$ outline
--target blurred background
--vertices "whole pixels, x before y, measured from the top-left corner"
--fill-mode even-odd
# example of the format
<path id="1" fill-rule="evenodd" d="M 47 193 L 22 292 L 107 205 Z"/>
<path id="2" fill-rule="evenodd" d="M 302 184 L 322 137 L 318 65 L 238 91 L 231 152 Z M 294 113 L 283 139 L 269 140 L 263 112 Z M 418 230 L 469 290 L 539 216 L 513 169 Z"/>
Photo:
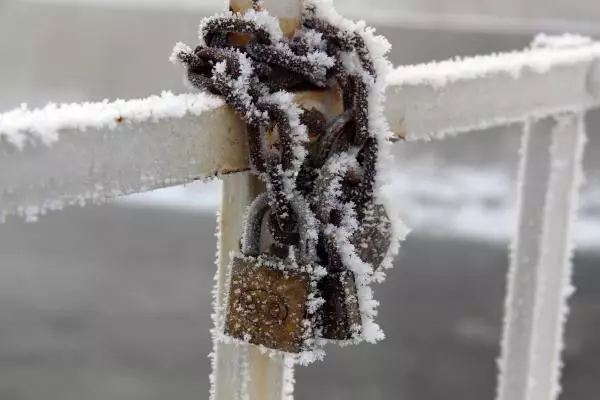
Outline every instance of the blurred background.
<path id="1" fill-rule="evenodd" d="M 210 363 L 211 293 L 214 271 L 216 211 L 219 205 L 219 183 L 211 181 L 126 197 L 105 205 L 54 212 L 32 225 L 12 217 L 0 227 L 0 400 L 143 400 L 208 398 Z M 462 135 L 442 142 L 401 144 L 396 147 L 398 171 L 393 189 L 406 222 L 413 230 L 385 283 L 374 289 L 381 304 L 379 321 L 388 336 L 381 344 L 330 350 L 325 361 L 297 371 L 297 399 L 343 399 L 478 400 L 493 399 L 502 319 L 509 240 L 515 224 L 514 192 L 521 127 L 510 126 Z M 0 113 L 25 102 L 34 107 L 57 102 L 143 97 L 166 89 L 185 93 L 181 71 L 167 61 L 175 41 L 195 44 L 199 18 L 223 9 L 223 0 L 0 0 Z M 338 10 L 349 17 L 366 19 L 394 44 L 390 59 L 397 65 L 526 48 L 536 33 L 579 33 L 595 36 L 600 32 L 600 4 L 594 0 L 372 0 L 336 0 Z M 600 114 L 592 112 L 588 117 L 589 142 L 585 165 L 588 182 L 583 190 L 576 230 L 575 284 L 578 289 L 571 302 L 572 313 L 567 330 L 563 400 L 593 400 L 600 390 L 600 181 Z"/>

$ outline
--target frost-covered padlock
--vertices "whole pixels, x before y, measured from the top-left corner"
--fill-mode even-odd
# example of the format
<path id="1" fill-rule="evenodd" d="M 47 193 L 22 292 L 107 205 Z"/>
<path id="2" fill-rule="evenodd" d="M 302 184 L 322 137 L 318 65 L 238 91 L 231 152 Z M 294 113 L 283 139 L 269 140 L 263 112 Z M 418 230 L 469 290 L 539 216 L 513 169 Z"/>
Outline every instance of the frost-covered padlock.
<path id="1" fill-rule="evenodd" d="M 307 241 L 298 246 L 299 250 L 295 260 L 291 258 L 281 258 L 271 254 L 261 254 L 260 249 L 263 220 L 269 209 L 267 195 L 263 194 L 256 199 L 250 207 L 246 222 L 241 254 L 235 255 L 231 263 L 231 279 L 227 315 L 225 323 L 225 334 L 234 338 L 271 349 L 292 353 L 298 353 L 310 349 L 314 341 L 311 301 L 315 300 L 316 283 L 311 262 L 311 253 L 308 248 L 301 248 L 307 246 Z"/>
<path id="2" fill-rule="evenodd" d="M 361 181 L 366 178 L 364 172 L 355 158 L 345 155 L 338 155 L 328 160 L 321 170 L 320 174 L 315 183 L 316 191 L 315 199 L 318 218 L 325 223 L 338 223 L 337 219 L 341 218 L 339 211 L 344 202 L 356 203 L 352 196 L 360 186 Z M 357 254 L 363 262 L 371 264 L 374 270 L 378 269 L 385 258 L 391 245 L 392 236 L 391 234 L 392 224 L 384 206 L 370 202 L 362 207 L 356 230 L 351 234 L 350 242 L 355 248 Z"/>
<path id="3" fill-rule="evenodd" d="M 350 271 L 330 272 L 319 281 L 319 289 L 324 300 L 324 304 L 321 308 L 321 336 L 326 339 L 343 341 L 350 340 L 356 337 L 361 333 L 361 315 L 358 301 L 356 283 L 354 278 L 354 274 Z"/>
<path id="4" fill-rule="evenodd" d="M 374 270 L 378 269 L 386 257 L 392 241 L 392 224 L 384 206 L 380 204 L 371 203 L 365 207 L 363 214 L 363 218 L 359 221 L 358 228 L 353 234 L 350 241 L 354 245 L 357 254 L 362 261 L 371 264 Z"/>

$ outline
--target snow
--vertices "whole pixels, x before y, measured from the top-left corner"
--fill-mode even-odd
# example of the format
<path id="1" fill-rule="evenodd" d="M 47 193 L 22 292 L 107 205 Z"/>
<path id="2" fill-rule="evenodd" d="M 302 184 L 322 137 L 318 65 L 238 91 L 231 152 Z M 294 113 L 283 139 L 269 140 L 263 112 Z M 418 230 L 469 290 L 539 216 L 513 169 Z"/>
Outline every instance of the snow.
<path id="1" fill-rule="evenodd" d="M 49 104 L 45 108 L 29 110 L 25 104 L 16 109 L 0 115 L 0 138 L 20 149 L 28 142 L 41 142 L 49 146 L 59 140 L 59 131 L 72 129 L 83 131 L 90 129 L 103 129 L 112 130 L 123 124 L 135 124 L 148 121 L 157 122 L 163 119 L 172 118 L 180 118 L 186 115 L 200 115 L 207 111 L 213 110 L 223 105 L 223 101 L 216 97 L 203 94 L 184 94 L 176 95 L 165 90 L 160 96 L 152 96 L 143 99 L 108 101 L 93 103 L 69 104 Z"/>
<path id="2" fill-rule="evenodd" d="M 533 41 L 531 45 L 532 48 L 552 48 L 556 49 L 565 48 L 574 48 L 591 45 L 593 44 L 593 40 L 589 37 L 576 34 L 570 34 L 568 33 L 561 36 L 548 35 L 544 34 L 538 34 Z"/>
<path id="3" fill-rule="evenodd" d="M 524 70 L 531 70 L 542 74 L 553 68 L 586 62 L 590 62 L 600 57 L 600 44 L 594 42 L 587 38 L 571 35 L 565 35 L 560 37 L 538 36 L 532 48 L 523 51 L 488 55 L 463 58 L 417 65 L 402 66 L 395 69 L 391 75 L 388 84 L 396 86 L 411 85 L 430 85 L 437 88 L 462 80 L 472 80 L 494 74 L 507 74 L 517 79 Z"/>

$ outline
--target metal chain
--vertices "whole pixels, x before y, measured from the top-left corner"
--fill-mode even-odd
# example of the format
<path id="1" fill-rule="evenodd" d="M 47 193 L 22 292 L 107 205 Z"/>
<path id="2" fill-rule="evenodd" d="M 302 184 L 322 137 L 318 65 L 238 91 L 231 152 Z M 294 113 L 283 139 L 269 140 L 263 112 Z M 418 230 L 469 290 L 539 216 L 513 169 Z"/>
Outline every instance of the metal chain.
<path id="1" fill-rule="evenodd" d="M 343 31 L 314 16 L 314 10 L 308 9 L 304 16 L 302 29 L 291 39 L 274 38 L 266 28 L 255 21 L 236 14 L 210 18 L 201 31 L 204 43 L 193 50 L 179 49 L 175 56 L 187 69 L 187 78 L 193 86 L 220 96 L 241 116 L 247 125 L 251 168 L 266 184 L 271 209 L 270 228 L 275 241 L 285 245 L 297 245 L 299 240 L 298 219 L 290 203 L 295 196 L 310 205 L 310 211 L 319 219 L 321 203 L 314 182 L 324 164 L 334 156 L 342 153 L 355 154 L 358 167 L 349 169 L 341 179 L 342 189 L 335 204 L 353 204 L 360 224 L 366 210 L 374 200 L 374 189 L 378 151 L 378 141 L 369 131 L 369 80 L 373 81 L 377 78 L 375 68 L 367 46 L 359 33 Z M 276 93 L 289 93 L 299 90 L 331 89 L 336 86 L 342 92 L 344 111 L 329 124 L 325 124 L 325 117 L 315 110 L 305 110 L 300 119 L 299 125 L 316 136 L 314 148 L 305 156 L 296 149 L 304 145 L 296 134 L 287 109 L 269 97 Z M 320 257 L 336 270 L 344 269 L 333 240 L 320 233 Z M 350 52 L 355 53 L 362 68 L 358 71 L 351 71 L 344 67 L 343 56 Z M 333 209 L 326 218 L 328 223 L 341 224 L 343 210 Z M 322 36 L 323 48 L 317 50 L 307 37 Z M 269 146 L 267 134 L 277 128 L 278 142 Z M 322 56 L 324 52 L 333 62 L 326 65 L 316 56 L 317 52 Z"/>

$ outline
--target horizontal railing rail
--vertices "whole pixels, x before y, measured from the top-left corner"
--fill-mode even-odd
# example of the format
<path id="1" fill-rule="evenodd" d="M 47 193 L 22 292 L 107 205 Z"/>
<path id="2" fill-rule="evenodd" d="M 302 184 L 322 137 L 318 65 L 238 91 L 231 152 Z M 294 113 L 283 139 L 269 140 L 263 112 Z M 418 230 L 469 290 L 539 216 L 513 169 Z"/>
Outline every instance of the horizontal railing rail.
<path id="1" fill-rule="evenodd" d="M 141 100 L 50 106 L 37 110 L 18 109 L 0 115 L 0 212 L 5 215 L 16 214 L 29 218 L 52 209 L 175 185 L 246 169 L 247 165 L 246 145 L 238 120 L 218 99 L 202 94 L 164 94 Z M 397 68 L 391 75 L 387 92 L 386 116 L 395 134 L 408 140 L 425 140 L 477 129 L 523 121 L 533 117 L 540 118 L 562 112 L 586 109 L 600 105 L 600 45 L 581 39 L 581 43 L 575 43 L 562 48 L 544 47 L 518 52 Z"/>

